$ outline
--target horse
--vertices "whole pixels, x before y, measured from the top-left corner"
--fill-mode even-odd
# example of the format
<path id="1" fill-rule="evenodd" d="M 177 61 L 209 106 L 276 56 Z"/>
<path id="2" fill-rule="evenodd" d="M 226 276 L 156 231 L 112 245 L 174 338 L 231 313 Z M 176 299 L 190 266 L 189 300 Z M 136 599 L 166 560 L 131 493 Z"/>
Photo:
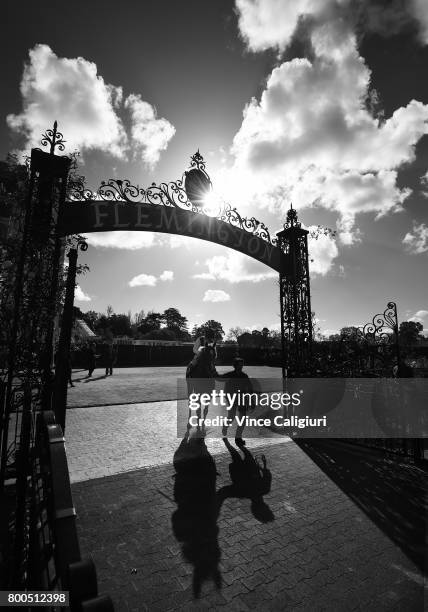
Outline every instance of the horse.
<path id="1" fill-rule="evenodd" d="M 192 360 L 188 365 L 186 371 L 187 388 L 189 396 L 194 393 L 200 395 L 204 393 L 211 394 L 215 387 L 215 380 L 218 376 L 215 366 L 216 350 L 214 345 L 205 344 L 205 347 L 199 349 Z M 204 418 L 209 409 L 206 407 L 204 411 Z M 200 409 L 198 409 L 197 416 L 200 417 Z"/>

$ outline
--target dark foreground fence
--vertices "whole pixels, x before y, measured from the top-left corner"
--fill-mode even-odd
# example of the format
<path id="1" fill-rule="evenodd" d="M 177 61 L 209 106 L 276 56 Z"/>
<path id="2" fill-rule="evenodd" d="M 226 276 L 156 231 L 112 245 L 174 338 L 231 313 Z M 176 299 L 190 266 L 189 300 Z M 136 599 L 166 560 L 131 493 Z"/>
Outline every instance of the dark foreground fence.
<path id="1" fill-rule="evenodd" d="M 425 452 L 428 451 L 428 447 L 424 438 L 360 438 L 358 439 L 350 439 L 342 440 L 349 443 L 377 450 L 396 456 L 409 459 L 416 463 L 426 463 Z"/>
<path id="2" fill-rule="evenodd" d="M 0 590 L 36 591 L 47 591 L 58 596 L 53 601 L 60 602 L 59 591 L 68 591 L 70 596 L 69 609 L 73 612 L 88 610 L 109 612 L 114 609 L 110 597 L 98 595 L 96 570 L 92 559 L 82 559 L 76 527 L 76 512 L 73 505 L 63 431 L 55 421 L 54 413 L 50 411 L 34 411 L 36 390 L 26 388 L 21 397 L 17 394 L 14 412 L 9 415 L 15 425 L 8 430 L 10 434 L 4 458 L 7 462 L 1 494 L 0 513 Z M 62 609 L 52 604 L 45 605 L 44 609 L 54 611 Z"/>

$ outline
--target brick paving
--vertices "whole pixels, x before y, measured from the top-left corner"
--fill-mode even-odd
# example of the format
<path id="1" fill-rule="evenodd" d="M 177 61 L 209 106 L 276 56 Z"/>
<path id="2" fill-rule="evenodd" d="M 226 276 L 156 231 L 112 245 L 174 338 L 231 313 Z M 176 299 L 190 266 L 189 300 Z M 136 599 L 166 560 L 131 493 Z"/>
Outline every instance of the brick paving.
<path id="1" fill-rule="evenodd" d="M 139 404 L 89 407 L 67 411 L 66 424 L 67 454 L 71 483 L 120 473 L 139 468 L 170 463 L 178 444 L 176 420 L 176 401 L 170 401 Z M 248 439 L 248 448 L 256 448 L 263 444 L 279 442 L 286 443 L 288 439 L 265 429 L 259 429 L 260 438 Z M 207 442 L 210 453 L 214 455 L 224 452 L 224 446 L 221 439 L 212 438 L 209 430 Z"/>
<path id="2" fill-rule="evenodd" d="M 308 449 L 289 442 L 271 440 L 269 444 L 252 449 L 255 456 L 265 454 L 272 473 L 272 491 L 264 498 L 274 515 L 274 521 L 261 523 L 252 515 L 250 499 L 225 498 L 217 519 L 203 493 L 208 472 L 186 482 L 185 488 L 189 503 L 180 499 L 171 453 L 169 463 L 73 484 L 73 495 L 78 514 L 78 527 L 83 555 L 93 555 L 97 568 L 100 591 L 111 594 L 117 611 L 220 610 L 248 611 L 313 610 L 341 611 L 354 610 L 423 610 L 423 553 L 414 542 L 422 544 L 425 533 L 425 514 L 419 514 L 424 503 L 424 473 L 406 464 L 393 466 L 386 459 L 347 453 L 347 463 L 342 463 L 340 452 L 329 450 L 326 441 Z M 219 451 L 214 457 L 217 476 L 214 485 L 216 491 L 230 483 L 229 470 L 230 454 Z M 344 478 L 340 488 L 316 456 L 315 452 Z M 201 578 L 201 594 L 196 598 L 193 586 L 194 574 Z M 388 502 L 392 521 L 376 508 L 376 499 L 379 507 Z M 403 514 L 412 503 L 419 520 Z M 394 506 L 394 500 L 404 499 L 409 496 L 404 509 Z M 377 476 L 372 486 L 363 467 Z M 394 524 L 399 531 L 404 525 L 408 534 L 394 534 Z M 215 578 L 217 569 L 220 583 L 216 589 Z M 150 440 L 149 445 L 156 447 L 156 440 Z M 377 511 L 371 516 L 371 505 Z"/>
<path id="3" fill-rule="evenodd" d="M 402 610 L 419 612 L 424 609 L 424 581 L 427 498 L 426 473 L 416 467 L 394 461 L 370 451 L 355 450 L 325 441 L 295 443 L 283 436 L 261 429 L 259 437 L 247 440 L 248 450 L 258 457 L 265 453 L 272 476 L 272 488 L 264 499 L 275 519 L 264 523 L 249 499 L 230 495 L 230 457 L 222 441 L 208 436 L 204 447 L 198 447 L 201 456 L 187 455 L 187 461 L 178 461 L 179 453 L 189 452 L 176 436 L 176 404 L 175 400 L 127 404 L 140 398 L 134 394 L 141 384 L 141 372 L 125 371 L 120 376 L 91 383 L 93 407 L 82 407 L 86 390 L 67 414 L 66 428 L 67 452 L 83 556 L 92 555 L 96 563 L 100 592 L 111 594 L 117 611 L 221 610 L 259 612 L 290 610 L 340 612 L 350 610 Z M 165 399 L 161 395 L 167 388 L 175 395 L 177 369 L 145 369 L 145 398 Z M 224 499 L 217 517 L 217 500 Z M 268 377 L 266 370 L 253 375 Z"/>

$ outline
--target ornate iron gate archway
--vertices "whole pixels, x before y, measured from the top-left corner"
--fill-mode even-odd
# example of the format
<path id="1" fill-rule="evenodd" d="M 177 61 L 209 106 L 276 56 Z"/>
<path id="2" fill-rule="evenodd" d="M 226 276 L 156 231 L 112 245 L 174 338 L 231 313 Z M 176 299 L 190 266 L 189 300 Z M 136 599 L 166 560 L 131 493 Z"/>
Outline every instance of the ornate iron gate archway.
<path id="1" fill-rule="evenodd" d="M 147 188 L 141 188 L 127 180 L 113 179 L 103 181 L 97 191 L 88 190 L 82 181 L 75 181 L 59 218 L 58 231 L 62 236 L 95 232 L 116 231 L 147 231 L 182 235 L 196 238 L 222 245 L 242 253 L 266 265 L 279 273 L 283 376 L 290 372 L 295 376 L 307 371 L 311 356 L 312 328 L 307 236 L 309 232 L 301 228 L 296 212 L 291 206 L 283 229 L 275 236 L 270 233 L 266 225 L 254 217 L 246 218 L 228 204 L 219 201 L 215 214 L 208 213 L 204 202 L 212 187 L 202 155 L 197 151 L 191 158 L 190 169 L 184 173 L 183 178 L 171 183 L 152 184 Z"/>
<path id="2" fill-rule="evenodd" d="M 32 149 L 27 193 L 20 207 L 23 213 L 19 237 L 20 252 L 15 255 L 14 290 L 4 304 L 10 314 L 7 323 L 10 327 L 8 359 L 0 385 L 0 494 L 7 476 L 16 479 L 16 497 L 13 516 L 14 534 L 10 584 L 26 587 L 31 583 L 31 556 L 37 554 L 37 542 L 27 540 L 37 522 L 34 500 L 39 488 L 43 449 L 38 453 L 36 421 L 54 407 L 57 426 L 51 423 L 47 427 L 65 426 L 67 383 L 66 363 L 69 350 L 78 248 L 87 246 L 78 238 L 68 246 L 69 265 L 55 379 L 52 375 L 54 322 L 60 294 L 60 262 L 64 247 L 64 238 L 94 231 L 151 231 L 185 235 L 221 244 L 245 254 L 276 270 L 279 274 L 284 371 L 291 366 L 294 374 L 301 371 L 309 354 L 311 339 L 308 261 L 306 240 L 296 240 L 294 229 L 291 233 L 288 228 L 273 237 L 265 225 L 253 217 L 245 218 L 229 205 L 221 205 L 214 215 L 208 214 L 204 207 L 205 197 L 212 186 L 199 150 L 191 159 L 191 167 L 180 180 L 143 189 L 121 180 L 104 181 L 96 192 L 88 191 L 80 179 L 69 178 L 70 158 L 56 155 L 55 150 L 64 151 L 63 140 L 55 125 L 43 135 L 42 144 L 51 148 L 49 154 L 37 149 Z M 295 295 L 305 295 L 305 300 L 296 300 Z M 297 342 L 300 350 L 292 350 L 292 344 Z"/>

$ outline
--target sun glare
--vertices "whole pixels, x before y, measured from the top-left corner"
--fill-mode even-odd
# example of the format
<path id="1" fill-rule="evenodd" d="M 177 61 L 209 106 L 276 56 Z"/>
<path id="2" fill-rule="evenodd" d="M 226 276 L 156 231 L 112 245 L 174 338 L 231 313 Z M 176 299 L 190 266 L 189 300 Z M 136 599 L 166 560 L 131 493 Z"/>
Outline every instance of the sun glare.
<path id="1" fill-rule="evenodd" d="M 203 201 L 203 210 L 206 215 L 215 217 L 221 215 L 222 211 L 224 207 L 224 202 L 220 195 L 216 191 L 212 189 L 204 196 Z"/>

